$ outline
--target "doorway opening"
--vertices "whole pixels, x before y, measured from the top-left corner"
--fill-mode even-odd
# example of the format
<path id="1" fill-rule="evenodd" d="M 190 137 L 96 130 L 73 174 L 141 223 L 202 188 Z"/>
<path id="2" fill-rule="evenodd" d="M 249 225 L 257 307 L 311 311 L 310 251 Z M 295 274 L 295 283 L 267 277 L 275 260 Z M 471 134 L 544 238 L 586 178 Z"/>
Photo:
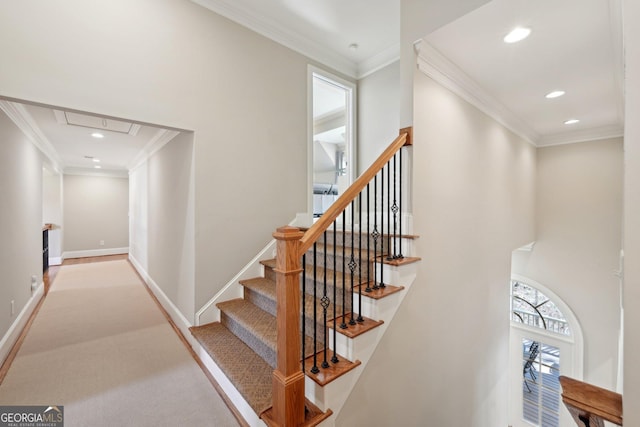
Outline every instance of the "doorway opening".
<path id="1" fill-rule="evenodd" d="M 310 135 L 311 145 L 309 150 L 310 154 L 311 172 L 310 180 L 311 190 L 310 210 L 315 218 L 319 218 L 333 203 L 353 181 L 355 172 L 354 132 L 355 112 L 354 104 L 355 88 L 354 84 L 317 69 L 310 67 L 311 106 Z"/>

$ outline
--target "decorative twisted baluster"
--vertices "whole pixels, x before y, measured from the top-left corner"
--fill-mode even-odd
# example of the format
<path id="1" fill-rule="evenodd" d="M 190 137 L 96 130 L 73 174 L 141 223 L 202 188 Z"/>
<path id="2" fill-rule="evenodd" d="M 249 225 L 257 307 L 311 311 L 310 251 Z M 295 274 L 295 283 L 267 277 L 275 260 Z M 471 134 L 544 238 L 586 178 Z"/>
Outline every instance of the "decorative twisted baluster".
<path id="1" fill-rule="evenodd" d="M 323 368 L 328 368 L 329 364 L 327 360 L 327 347 L 328 342 L 327 337 L 327 310 L 330 304 L 330 301 L 327 295 L 327 231 L 325 230 L 323 234 L 324 247 L 323 270 L 323 295 L 321 299 L 321 305 L 323 309 L 323 340 L 324 344 L 323 359 L 321 366 Z M 315 326 L 317 329 L 317 322 Z"/>
<path id="2" fill-rule="evenodd" d="M 354 250 L 355 252 L 354 243 L 354 238 L 355 206 L 354 202 L 351 203 L 351 254 L 349 263 L 350 275 L 351 299 L 351 305 L 349 325 L 355 325 L 356 323 L 354 316 L 353 303 L 353 296 L 355 275 L 355 271 L 357 267 L 357 264 L 354 257 Z"/>
<path id="3" fill-rule="evenodd" d="M 342 321 L 340 325 L 340 329 L 347 329 L 347 325 L 345 321 L 346 315 L 345 311 L 346 309 L 346 274 L 345 270 L 346 260 L 346 210 L 342 212 L 343 225 L 342 230 L 342 248 L 343 246 L 342 262 Z"/>

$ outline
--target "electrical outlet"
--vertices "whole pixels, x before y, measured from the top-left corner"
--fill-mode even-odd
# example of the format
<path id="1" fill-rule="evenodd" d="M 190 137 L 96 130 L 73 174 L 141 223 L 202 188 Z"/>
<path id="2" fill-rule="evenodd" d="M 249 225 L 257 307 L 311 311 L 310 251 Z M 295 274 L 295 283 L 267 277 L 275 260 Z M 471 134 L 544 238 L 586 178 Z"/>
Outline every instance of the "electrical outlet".
<path id="1" fill-rule="evenodd" d="M 14 315 L 15 311 L 15 307 L 14 300 L 11 300 L 11 315 Z"/>
<path id="2" fill-rule="evenodd" d="M 100 240 L 99 243 L 100 246 L 104 246 L 105 243 L 104 240 Z"/>

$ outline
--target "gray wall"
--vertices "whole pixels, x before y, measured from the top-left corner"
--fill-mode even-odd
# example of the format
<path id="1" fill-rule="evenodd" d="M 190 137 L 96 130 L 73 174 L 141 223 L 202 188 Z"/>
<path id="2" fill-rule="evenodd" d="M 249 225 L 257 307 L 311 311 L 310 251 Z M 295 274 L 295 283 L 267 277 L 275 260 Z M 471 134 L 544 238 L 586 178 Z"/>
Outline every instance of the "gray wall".
<path id="1" fill-rule="evenodd" d="M 115 0 L 98 12 L 94 3 L 77 0 L 54 0 L 46 2 L 0 3 L 0 50 L 3 54 L 0 94 L 5 96 L 194 131 L 195 169 L 195 307 L 200 308 L 267 243 L 276 227 L 289 223 L 297 213 L 306 211 L 307 111 L 307 58 L 188 1 L 162 0 Z"/>
<path id="2" fill-rule="evenodd" d="M 399 60 L 358 81 L 358 175 L 368 168 L 399 134 L 399 118 L 398 114 L 400 99 L 400 65 Z"/>
<path id="3" fill-rule="evenodd" d="M 63 206 L 64 216 L 64 252 L 102 250 L 106 249 L 125 248 L 129 247 L 128 226 L 128 178 L 117 177 L 82 175 L 64 175 L 64 202 Z M 104 241 L 104 245 L 100 245 L 100 241 Z"/>
<path id="4" fill-rule="evenodd" d="M 417 278 L 338 418 L 338 425 L 365 425 L 444 426 L 507 426 L 509 324 L 507 320 L 512 250 L 534 239 L 535 181 L 536 154 L 535 148 L 422 74 L 417 72 L 414 83 L 415 108 L 413 160 L 414 232 L 422 237 L 416 241 L 417 253 L 424 259 L 419 263 Z"/>
<path id="5" fill-rule="evenodd" d="M 0 341 L 31 297 L 31 275 L 38 277 L 38 283 L 42 283 L 42 155 L 35 147 L 4 113 L 0 110 L 0 201 L 0 224 L 2 224 L 2 244 L 0 244 L 0 326 Z M 14 300 L 15 313 L 11 315 L 10 304 Z"/>
<path id="6" fill-rule="evenodd" d="M 624 20 L 625 66 L 625 129 L 624 144 L 625 154 L 624 227 L 624 252 L 625 256 L 624 273 L 624 322 L 625 334 L 624 347 L 624 426 L 640 425 L 640 407 L 635 403 L 640 401 L 640 366 L 637 361 L 640 350 L 640 309 L 640 245 L 640 120 L 640 57 L 640 2 L 633 0 L 623 0 Z"/>
<path id="7" fill-rule="evenodd" d="M 611 140 L 593 141 L 538 149 L 537 160 L 536 244 L 531 252 L 519 251 L 514 254 L 513 272 L 534 280 L 550 289 L 570 307 L 580 322 L 584 338 L 584 381 L 612 390 L 616 389 L 619 326 L 620 322 L 620 279 L 613 274 L 619 267 L 619 256 L 621 245 L 623 154 L 621 138 Z"/>
<path id="8" fill-rule="evenodd" d="M 194 321 L 195 306 L 194 289 L 195 260 L 194 255 L 194 225 L 193 140 L 193 133 L 181 133 L 130 173 L 131 205 L 131 250 L 130 254 L 164 293 L 190 322 Z"/>

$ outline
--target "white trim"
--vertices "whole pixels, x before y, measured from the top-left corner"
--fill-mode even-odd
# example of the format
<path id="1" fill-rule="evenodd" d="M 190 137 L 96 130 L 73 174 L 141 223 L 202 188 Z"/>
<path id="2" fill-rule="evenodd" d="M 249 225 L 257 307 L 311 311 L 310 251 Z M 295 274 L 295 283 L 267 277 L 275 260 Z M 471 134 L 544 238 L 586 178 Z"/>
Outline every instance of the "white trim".
<path id="1" fill-rule="evenodd" d="M 485 90 L 462 70 L 431 45 L 423 40 L 416 47 L 419 51 L 417 59 L 417 63 L 419 70 L 446 88 L 450 90 L 522 138 L 534 145 L 540 139 L 540 135 L 526 124 L 523 120 L 514 114 Z"/>
<path id="2" fill-rule="evenodd" d="M 368 76 L 393 63 L 400 60 L 400 47 L 399 42 L 358 63 L 358 70 L 357 79 L 361 79 Z"/>
<path id="3" fill-rule="evenodd" d="M 195 341 L 189 330 L 192 325 L 188 320 L 166 295 L 148 273 L 136 259 L 133 255 L 129 254 L 129 259 L 131 263 L 143 279 L 146 284 L 168 314 L 174 323 L 181 332 L 185 339 L 189 342 L 193 348 Z"/>
<path id="4" fill-rule="evenodd" d="M 570 132 L 564 132 L 551 135 L 547 135 L 539 139 L 537 143 L 537 147 L 542 147 L 562 145 L 590 141 L 622 137 L 624 136 L 624 127 L 621 125 L 610 125 L 601 127 Z"/>
<path id="5" fill-rule="evenodd" d="M 63 260 L 63 258 L 61 257 L 49 257 L 49 264 L 50 266 L 55 265 L 61 265 Z"/>
<path id="6" fill-rule="evenodd" d="M 263 268 L 259 261 L 269 258 L 275 258 L 276 254 L 276 240 L 273 239 L 254 257 L 230 280 L 206 303 L 195 313 L 195 325 L 197 326 L 219 320 L 219 310 L 215 307 L 215 303 L 219 301 L 224 301 L 235 298 L 242 298 L 243 287 L 239 283 L 240 280 L 251 278 L 259 276 L 263 273 Z M 305 214 L 299 213 L 294 220 L 289 223 L 290 226 L 307 226 L 306 221 L 310 214 Z"/>
<path id="7" fill-rule="evenodd" d="M 315 76 L 341 88 L 348 92 L 346 107 L 346 112 L 345 131 L 348 135 L 347 147 L 348 153 L 348 187 L 356 180 L 357 150 L 356 136 L 357 122 L 357 85 L 350 81 L 341 78 L 332 73 L 325 70 L 309 64 L 307 74 L 307 105 L 308 107 L 307 118 L 307 211 L 310 216 L 310 220 L 313 221 L 313 177 L 314 171 L 313 167 L 314 129 L 313 104 L 313 80 Z"/>
<path id="8" fill-rule="evenodd" d="M 40 284 L 7 331 L 0 341 L 0 366 L 3 364 L 12 348 L 15 344 L 26 325 L 29 319 L 38 303 L 44 295 L 44 286 L 42 282 Z"/>
<path id="9" fill-rule="evenodd" d="M 61 169 L 62 162 L 57 152 L 51 143 L 39 127 L 36 122 L 26 109 L 24 105 L 10 101 L 0 100 L 0 107 L 14 123 L 43 154 L 48 157 L 53 164 L 54 169 L 58 170 Z"/>
<path id="10" fill-rule="evenodd" d="M 357 66 L 354 62 L 299 33 L 284 28 L 276 22 L 264 16 L 258 16 L 252 11 L 238 4 L 222 0 L 191 0 L 192 2 L 223 16 L 264 36 L 284 46 L 315 60 L 351 77 L 357 77 Z"/>
<path id="11" fill-rule="evenodd" d="M 91 257 L 124 254 L 128 254 L 130 248 L 126 247 L 120 248 L 113 248 L 97 249 L 89 250 L 69 251 L 65 251 L 62 255 L 62 259 L 80 258 L 87 257 Z"/>
<path id="12" fill-rule="evenodd" d="M 419 70 L 446 88 L 450 90 L 498 122 L 530 143 L 538 147 L 568 144 L 623 136 L 623 125 L 610 125 L 597 128 L 560 133 L 542 136 L 486 91 L 462 70 L 426 41 L 422 40 L 414 46 L 418 52 L 417 63 Z"/>
<path id="13" fill-rule="evenodd" d="M 123 169 L 123 170 L 96 169 L 82 168 L 72 167 L 68 167 L 63 170 L 63 175 L 86 176 L 112 177 L 119 178 L 128 178 L 128 171 Z"/>
<path id="14" fill-rule="evenodd" d="M 129 172 L 130 171 L 134 170 L 146 161 L 179 134 L 181 133 L 173 130 L 159 129 L 158 131 L 149 141 L 144 147 L 128 165 Z"/>

